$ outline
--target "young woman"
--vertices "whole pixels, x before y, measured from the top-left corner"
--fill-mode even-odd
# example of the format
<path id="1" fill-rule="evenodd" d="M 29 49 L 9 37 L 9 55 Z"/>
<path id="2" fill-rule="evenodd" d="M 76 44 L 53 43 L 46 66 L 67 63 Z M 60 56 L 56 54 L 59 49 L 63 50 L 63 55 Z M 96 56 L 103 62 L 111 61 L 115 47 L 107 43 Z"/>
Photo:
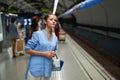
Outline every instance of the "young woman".
<path id="1" fill-rule="evenodd" d="M 51 75 L 52 59 L 56 54 L 55 51 L 57 50 L 57 46 L 58 42 L 57 38 L 55 34 L 52 30 L 55 26 L 57 22 L 57 18 L 56 16 L 52 14 L 49 14 L 44 17 L 45 29 L 39 31 L 33 32 L 31 39 L 30 39 L 25 47 L 25 49 L 26 53 L 30 54 L 30 57 L 27 70 L 26 72 L 26 76 L 27 80 L 50 80 Z"/>

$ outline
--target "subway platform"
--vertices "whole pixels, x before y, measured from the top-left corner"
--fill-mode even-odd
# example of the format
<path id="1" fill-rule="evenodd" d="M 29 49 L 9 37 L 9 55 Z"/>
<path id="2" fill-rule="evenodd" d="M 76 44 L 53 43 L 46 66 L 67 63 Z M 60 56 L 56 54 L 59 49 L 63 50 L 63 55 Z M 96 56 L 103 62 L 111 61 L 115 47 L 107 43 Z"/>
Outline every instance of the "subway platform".
<path id="1" fill-rule="evenodd" d="M 59 42 L 58 47 L 58 54 L 63 61 L 64 59 L 64 64 L 62 70 L 62 71 L 53 72 L 52 75 L 51 80 L 117 80 L 110 74 L 93 58 L 81 47 L 68 35 L 66 35 L 66 39 L 65 43 L 63 42 Z M 0 54 L 0 80 L 24 80 L 24 74 L 28 63 L 29 55 L 25 54 L 24 56 L 18 56 L 15 58 L 14 59 L 10 58 L 10 57 L 6 49 L 4 49 L 2 54 Z"/>

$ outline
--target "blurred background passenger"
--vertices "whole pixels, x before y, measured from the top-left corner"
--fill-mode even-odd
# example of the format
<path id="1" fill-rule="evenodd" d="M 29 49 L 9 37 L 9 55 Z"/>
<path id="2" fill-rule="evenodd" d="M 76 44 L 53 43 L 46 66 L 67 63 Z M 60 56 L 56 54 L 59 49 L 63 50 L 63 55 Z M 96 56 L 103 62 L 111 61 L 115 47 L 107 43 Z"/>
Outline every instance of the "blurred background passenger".
<path id="1" fill-rule="evenodd" d="M 16 42 L 19 37 L 20 36 L 18 27 L 16 23 L 16 19 L 14 18 L 12 18 L 11 21 L 11 23 L 9 27 L 9 31 L 11 40 L 12 50 L 13 54 L 13 58 L 17 57 L 16 56 Z"/>
<path id="2" fill-rule="evenodd" d="M 32 21 L 32 23 L 30 27 L 30 30 L 28 38 L 30 39 L 32 35 L 32 33 L 36 31 L 41 30 L 39 25 L 38 24 L 38 20 L 35 18 L 33 18 Z"/>
<path id="3" fill-rule="evenodd" d="M 60 23 L 58 21 L 57 24 L 55 26 L 54 31 L 58 39 L 59 39 L 59 35 L 60 29 Z"/>

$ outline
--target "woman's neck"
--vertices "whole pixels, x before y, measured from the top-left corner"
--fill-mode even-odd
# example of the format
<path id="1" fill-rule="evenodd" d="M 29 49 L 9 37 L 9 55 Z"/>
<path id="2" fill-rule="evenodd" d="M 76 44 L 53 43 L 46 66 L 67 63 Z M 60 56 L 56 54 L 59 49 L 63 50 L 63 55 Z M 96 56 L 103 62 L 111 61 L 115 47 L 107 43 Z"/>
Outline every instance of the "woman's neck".
<path id="1" fill-rule="evenodd" d="M 52 34 L 52 30 L 49 28 L 45 28 L 45 32 L 46 30 L 48 40 L 50 40 Z"/>
<path id="2" fill-rule="evenodd" d="M 47 33 L 47 34 L 51 34 L 52 33 L 52 29 L 46 27 L 45 29 Z"/>

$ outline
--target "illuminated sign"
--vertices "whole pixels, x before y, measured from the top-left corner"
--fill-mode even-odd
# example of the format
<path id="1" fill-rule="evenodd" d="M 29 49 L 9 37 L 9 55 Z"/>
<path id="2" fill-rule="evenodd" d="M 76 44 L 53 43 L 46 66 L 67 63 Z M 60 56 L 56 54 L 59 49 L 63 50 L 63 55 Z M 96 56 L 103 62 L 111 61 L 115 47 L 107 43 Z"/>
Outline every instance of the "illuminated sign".
<path id="1" fill-rule="evenodd" d="M 17 12 L 18 11 L 14 9 L 11 9 L 7 11 L 9 12 L 7 13 L 11 13 L 16 14 Z"/>
<path id="2" fill-rule="evenodd" d="M 52 12 L 50 11 L 52 10 L 45 8 L 43 8 L 42 7 L 41 12 L 46 13 Z"/>

